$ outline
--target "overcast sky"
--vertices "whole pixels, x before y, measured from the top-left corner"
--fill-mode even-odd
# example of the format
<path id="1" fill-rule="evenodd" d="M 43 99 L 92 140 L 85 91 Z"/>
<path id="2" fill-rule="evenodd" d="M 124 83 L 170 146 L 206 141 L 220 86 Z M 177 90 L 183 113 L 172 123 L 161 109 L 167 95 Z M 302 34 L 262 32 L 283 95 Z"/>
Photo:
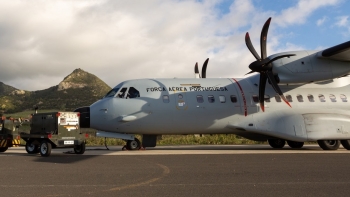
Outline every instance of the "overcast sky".
<path id="1" fill-rule="evenodd" d="M 207 78 L 220 77 L 244 77 L 245 73 L 249 72 L 248 65 L 255 60 L 246 47 L 244 40 L 245 32 L 249 32 L 254 46 L 259 51 L 259 39 L 261 28 L 268 17 L 272 17 L 268 38 L 268 55 L 284 51 L 310 49 L 324 49 L 350 40 L 350 2 L 343 0 L 204 0 L 197 1 L 171 0 L 105 1 L 58 1 L 52 0 L 32 1 L 0 0 L 0 81 L 19 89 L 30 90 L 40 90 L 56 85 L 75 69 L 80 68 L 97 76 L 113 87 L 124 80 L 142 78 L 194 78 L 194 66 L 197 61 L 201 66 L 206 58 L 210 58 L 207 73 Z"/>

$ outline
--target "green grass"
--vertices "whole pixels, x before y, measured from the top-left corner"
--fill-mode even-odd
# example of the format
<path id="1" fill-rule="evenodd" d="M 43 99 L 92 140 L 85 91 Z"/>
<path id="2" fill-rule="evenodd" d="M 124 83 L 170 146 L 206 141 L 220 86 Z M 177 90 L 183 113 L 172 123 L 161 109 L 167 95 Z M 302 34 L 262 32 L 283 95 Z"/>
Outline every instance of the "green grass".
<path id="1" fill-rule="evenodd" d="M 216 135 L 203 135 L 202 137 L 191 135 L 164 135 L 161 139 L 157 141 L 157 145 L 222 145 L 243 144 L 263 144 L 266 142 L 260 142 L 254 141 L 239 137 L 235 135 L 231 134 L 228 135 L 224 134 L 218 134 Z M 104 137 L 91 137 L 87 139 L 87 145 L 92 146 L 97 146 L 104 145 Z M 107 145 L 125 145 L 125 141 L 120 139 L 106 138 Z M 139 135 L 136 136 L 141 142 L 143 138 Z"/>

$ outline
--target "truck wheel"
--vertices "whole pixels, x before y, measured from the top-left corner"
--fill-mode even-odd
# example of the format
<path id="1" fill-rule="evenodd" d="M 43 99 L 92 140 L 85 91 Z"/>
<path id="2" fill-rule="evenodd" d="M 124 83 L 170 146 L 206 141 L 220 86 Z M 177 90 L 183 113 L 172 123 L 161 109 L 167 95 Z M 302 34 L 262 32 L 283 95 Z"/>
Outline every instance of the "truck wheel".
<path id="1" fill-rule="evenodd" d="M 81 145 L 76 145 L 74 148 L 74 152 L 77 154 L 84 154 L 86 148 L 85 143 L 84 141 Z"/>
<path id="2" fill-rule="evenodd" d="M 0 152 L 5 152 L 8 148 L 9 147 L 0 147 Z"/>
<path id="3" fill-rule="evenodd" d="M 40 151 L 38 146 L 33 144 L 32 142 L 28 141 L 25 146 L 25 148 L 28 154 L 36 154 L 40 152 L 38 151 Z"/>
<path id="4" fill-rule="evenodd" d="M 41 143 L 40 148 L 40 152 L 41 156 L 48 157 L 51 153 L 52 146 L 51 143 L 47 142 L 49 141 L 43 140 Z"/>

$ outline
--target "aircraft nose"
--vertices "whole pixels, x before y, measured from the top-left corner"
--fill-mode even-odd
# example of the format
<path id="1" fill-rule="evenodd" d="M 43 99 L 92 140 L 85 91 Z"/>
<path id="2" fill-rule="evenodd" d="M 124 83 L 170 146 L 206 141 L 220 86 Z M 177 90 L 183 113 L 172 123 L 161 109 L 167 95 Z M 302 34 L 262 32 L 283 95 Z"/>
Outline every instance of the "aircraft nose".
<path id="1" fill-rule="evenodd" d="M 90 107 L 86 106 L 88 107 L 83 107 L 75 109 L 74 112 L 80 112 L 80 128 L 90 128 Z"/>

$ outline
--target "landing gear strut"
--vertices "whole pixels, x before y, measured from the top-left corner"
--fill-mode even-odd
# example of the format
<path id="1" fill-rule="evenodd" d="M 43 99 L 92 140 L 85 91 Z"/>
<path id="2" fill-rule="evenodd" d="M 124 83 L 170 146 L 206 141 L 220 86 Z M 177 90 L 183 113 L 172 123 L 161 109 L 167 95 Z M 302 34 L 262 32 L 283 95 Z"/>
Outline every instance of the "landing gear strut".
<path id="1" fill-rule="evenodd" d="M 281 139 L 268 139 L 268 141 L 269 145 L 273 148 L 283 148 L 285 145 L 285 140 Z"/>
<path id="2" fill-rule="evenodd" d="M 135 140 L 127 140 L 127 144 L 123 147 L 123 150 L 139 150 L 141 147 L 141 142 L 136 138 L 133 139 Z"/>

